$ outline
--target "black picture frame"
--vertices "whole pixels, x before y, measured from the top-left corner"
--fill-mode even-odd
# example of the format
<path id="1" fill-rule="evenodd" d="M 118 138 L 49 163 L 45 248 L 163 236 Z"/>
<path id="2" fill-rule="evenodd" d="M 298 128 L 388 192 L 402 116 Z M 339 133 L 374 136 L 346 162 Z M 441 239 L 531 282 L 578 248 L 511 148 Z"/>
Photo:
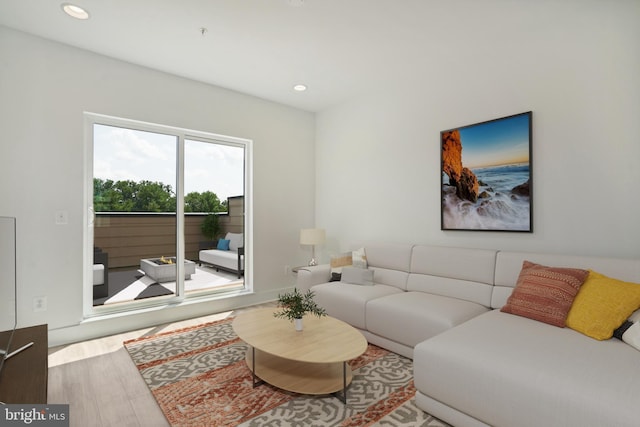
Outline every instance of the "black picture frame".
<path id="1" fill-rule="evenodd" d="M 440 132 L 441 178 L 441 230 L 484 231 L 533 232 L 532 129 L 532 111 L 521 113 L 446 130 Z"/>

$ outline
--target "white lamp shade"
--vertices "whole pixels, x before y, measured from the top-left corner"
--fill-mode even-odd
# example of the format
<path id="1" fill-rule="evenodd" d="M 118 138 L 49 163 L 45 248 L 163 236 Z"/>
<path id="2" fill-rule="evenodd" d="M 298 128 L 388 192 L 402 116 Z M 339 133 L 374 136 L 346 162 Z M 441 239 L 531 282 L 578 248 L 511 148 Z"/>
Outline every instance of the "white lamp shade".
<path id="1" fill-rule="evenodd" d="M 300 232 L 300 245 L 319 245 L 324 243 L 326 239 L 326 234 L 324 229 L 302 229 Z"/>

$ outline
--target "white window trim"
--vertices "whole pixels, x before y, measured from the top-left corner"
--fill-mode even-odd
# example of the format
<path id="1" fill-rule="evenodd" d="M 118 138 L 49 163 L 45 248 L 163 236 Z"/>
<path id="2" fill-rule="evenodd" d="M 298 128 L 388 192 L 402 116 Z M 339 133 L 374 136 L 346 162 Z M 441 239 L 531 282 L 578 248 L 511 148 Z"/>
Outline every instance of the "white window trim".
<path id="1" fill-rule="evenodd" d="M 253 293 L 253 141 L 248 139 L 128 119 L 121 118 L 88 112 L 84 112 L 84 181 L 85 185 L 83 222 L 85 229 L 83 236 L 83 315 L 85 319 L 111 315 L 124 312 L 132 314 L 154 307 L 176 305 L 198 301 L 216 300 L 222 298 L 220 293 L 201 294 L 186 298 L 183 291 L 177 290 L 176 295 L 153 298 L 108 306 L 93 306 L 93 291 L 91 262 L 93 255 L 93 223 L 95 216 L 93 209 L 93 125 L 98 124 L 129 128 L 137 130 L 174 135 L 178 137 L 178 159 L 177 172 L 182 178 L 184 174 L 184 152 L 185 140 L 196 140 L 242 146 L 245 150 L 244 163 L 245 182 L 244 187 L 245 211 L 244 220 L 245 260 L 244 290 L 224 294 L 230 297 L 243 293 Z M 178 253 L 177 277 L 182 277 L 184 246 L 184 221 L 177 221 L 178 227 L 177 255 Z M 184 216 L 184 179 L 179 179 L 176 191 L 177 209 L 176 215 L 180 218 Z"/>

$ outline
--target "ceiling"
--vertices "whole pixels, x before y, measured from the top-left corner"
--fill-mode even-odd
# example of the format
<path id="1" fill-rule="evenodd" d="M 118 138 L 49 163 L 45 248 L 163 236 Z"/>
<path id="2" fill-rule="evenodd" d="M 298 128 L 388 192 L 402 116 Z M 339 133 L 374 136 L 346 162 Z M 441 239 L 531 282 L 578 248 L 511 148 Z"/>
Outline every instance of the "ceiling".
<path id="1" fill-rule="evenodd" d="M 0 24 L 12 28 L 111 57 L 310 111 L 320 111 L 347 101 L 380 85 L 409 78 L 428 80 L 430 74 L 448 61 L 513 48 L 535 37 L 540 28 L 536 14 L 545 21 L 545 32 L 553 25 L 554 15 L 562 29 L 562 14 L 552 13 L 528 0 L 183 0 L 0 0 Z M 76 20 L 62 12 L 62 1 L 69 1 L 86 9 L 90 14 L 89 20 Z M 308 85 L 306 92 L 296 92 L 291 88 L 298 83 Z"/>

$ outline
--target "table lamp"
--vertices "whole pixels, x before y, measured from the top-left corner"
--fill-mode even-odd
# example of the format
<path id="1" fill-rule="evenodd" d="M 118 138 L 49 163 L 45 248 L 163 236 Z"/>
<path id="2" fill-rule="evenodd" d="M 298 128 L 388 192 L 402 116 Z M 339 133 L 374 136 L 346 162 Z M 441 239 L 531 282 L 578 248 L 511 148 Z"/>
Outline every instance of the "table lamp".
<path id="1" fill-rule="evenodd" d="M 318 264 L 315 258 L 315 245 L 319 245 L 324 243 L 326 238 L 325 229 L 302 229 L 300 232 L 300 245 L 310 245 L 312 249 L 312 255 L 311 259 L 308 264 L 310 266 L 314 266 Z"/>

